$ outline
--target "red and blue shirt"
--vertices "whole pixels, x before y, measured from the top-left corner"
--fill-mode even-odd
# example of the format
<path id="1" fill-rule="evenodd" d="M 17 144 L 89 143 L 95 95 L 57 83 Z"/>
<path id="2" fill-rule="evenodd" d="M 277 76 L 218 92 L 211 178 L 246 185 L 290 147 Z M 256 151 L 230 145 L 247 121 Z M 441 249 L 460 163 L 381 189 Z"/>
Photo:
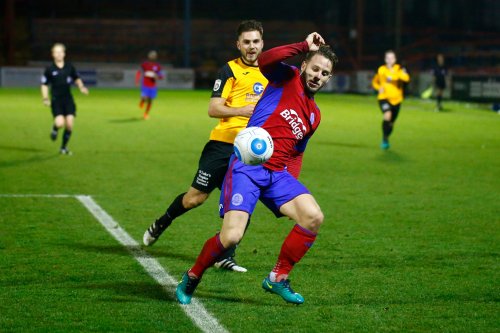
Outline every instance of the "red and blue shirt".
<path id="1" fill-rule="evenodd" d="M 161 67 L 159 63 L 151 61 L 146 61 L 141 64 L 141 68 L 140 72 L 142 72 L 142 80 L 141 85 L 144 87 L 149 87 L 151 88 L 156 87 L 156 79 L 154 78 L 145 76 L 145 73 L 149 71 L 155 72 L 158 78 L 158 79 L 162 79 L 164 76 L 164 74 Z"/>
<path id="2" fill-rule="evenodd" d="M 319 125 L 321 118 L 321 113 L 314 100 L 314 96 L 307 93 L 298 68 L 285 64 L 283 60 L 308 51 L 308 43 L 304 42 L 277 47 L 262 53 L 259 58 L 259 66 L 263 74 L 269 81 L 268 85 L 256 107 L 252 116 L 249 121 L 248 126 L 260 126 L 269 132 L 274 142 L 274 153 L 270 160 L 265 163 L 264 167 L 274 171 L 288 170 L 291 174 L 297 178 L 300 172 L 303 153 L 309 140 Z"/>

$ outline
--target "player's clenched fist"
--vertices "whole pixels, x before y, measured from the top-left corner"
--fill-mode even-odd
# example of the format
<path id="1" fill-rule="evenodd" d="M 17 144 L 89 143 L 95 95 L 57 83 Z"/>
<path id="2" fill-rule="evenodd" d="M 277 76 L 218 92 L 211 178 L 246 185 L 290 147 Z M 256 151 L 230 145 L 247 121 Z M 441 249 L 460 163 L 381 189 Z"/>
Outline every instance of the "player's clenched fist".
<path id="1" fill-rule="evenodd" d="M 309 51 L 316 51 L 320 48 L 318 47 L 325 44 L 325 42 L 321 35 L 316 32 L 313 32 L 307 36 L 306 41 L 308 43 L 309 47 Z"/>

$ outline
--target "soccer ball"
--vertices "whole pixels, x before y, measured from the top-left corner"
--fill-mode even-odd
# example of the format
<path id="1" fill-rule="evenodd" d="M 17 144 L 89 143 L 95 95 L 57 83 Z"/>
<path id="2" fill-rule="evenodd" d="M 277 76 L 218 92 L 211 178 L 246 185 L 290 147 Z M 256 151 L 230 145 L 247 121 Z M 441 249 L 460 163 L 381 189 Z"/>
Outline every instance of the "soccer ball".
<path id="1" fill-rule="evenodd" d="M 273 139 L 267 131 L 260 127 L 249 127 L 239 132 L 239 133 L 236 137 L 234 143 L 234 151 L 237 158 L 244 163 L 248 165 L 259 165 L 269 160 L 273 154 L 274 146 Z"/>

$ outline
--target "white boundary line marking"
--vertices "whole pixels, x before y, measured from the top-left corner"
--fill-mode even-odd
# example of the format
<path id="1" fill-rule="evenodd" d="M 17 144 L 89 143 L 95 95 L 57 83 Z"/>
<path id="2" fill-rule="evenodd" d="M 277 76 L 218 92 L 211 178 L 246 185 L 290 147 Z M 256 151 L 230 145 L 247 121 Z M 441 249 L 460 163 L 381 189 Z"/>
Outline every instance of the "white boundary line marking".
<path id="1" fill-rule="evenodd" d="M 141 248 L 138 242 L 133 239 L 104 209 L 96 203 L 92 197 L 87 195 L 51 194 L 0 194 L 0 197 L 23 198 L 33 197 L 50 198 L 74 198 L 78 200 L 97 220 L 119 243 L 123 245 L 153 279 L 157 281 L 168 294 L 173 294 L 177 285 L 176 279 L 171 276 L 156 259 Z M 203 332 L 210 333 L 215 332 L 226 333 L 228 332 L 205 308 L 202 303 L 193 297 L 191 305 L 179 305 L 186 314 Z"/>

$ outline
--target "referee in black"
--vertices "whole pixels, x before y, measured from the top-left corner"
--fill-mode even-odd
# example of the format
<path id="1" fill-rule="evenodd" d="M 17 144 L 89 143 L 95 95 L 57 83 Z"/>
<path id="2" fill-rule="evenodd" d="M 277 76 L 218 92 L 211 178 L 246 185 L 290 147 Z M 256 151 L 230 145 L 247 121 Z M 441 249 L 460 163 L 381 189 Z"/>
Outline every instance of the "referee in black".
<path id="1" fill-rule="evenodd" d="M 57 43 L 52 46 L 52 50 L 53 63 L 45 69 L 44 73 L 41 79 L 41 90 L 44 106 L 51 106 L 54 122 L 50 137 L 54 142 L 57 138 L 59 128 L 65 127 L 62 139 L 62 144 L 60 149 L 60 153 L 66 155 L 72 155 L 68 149 L 67 145 L 71 136 L 73 127 L 74 119 L 76 115 L 76 108 L 70 88 L 73 82 L 77 85 L 82 94 L 88 95 L 89 91 L 84 85 L 75 68 L 71 63 L 65 62 L 65 44 Z M 51 87 L 51 99 L 49 99 L 49 84 Z"/>
<path id="2" fill-rule="evenodd" d="M 436 103 L 437 101 L 436 110 L 438 112 L 443 110 L 442 103 L 443 94 L 446 87 L 446 77 L 448 73 L 448 69 L 445 65 L 444 56 L 443 54 L 438 54 L 436 58 L 436 65 L 433 70 L 434 82 L 435 89 L 436 93 Z"/>

